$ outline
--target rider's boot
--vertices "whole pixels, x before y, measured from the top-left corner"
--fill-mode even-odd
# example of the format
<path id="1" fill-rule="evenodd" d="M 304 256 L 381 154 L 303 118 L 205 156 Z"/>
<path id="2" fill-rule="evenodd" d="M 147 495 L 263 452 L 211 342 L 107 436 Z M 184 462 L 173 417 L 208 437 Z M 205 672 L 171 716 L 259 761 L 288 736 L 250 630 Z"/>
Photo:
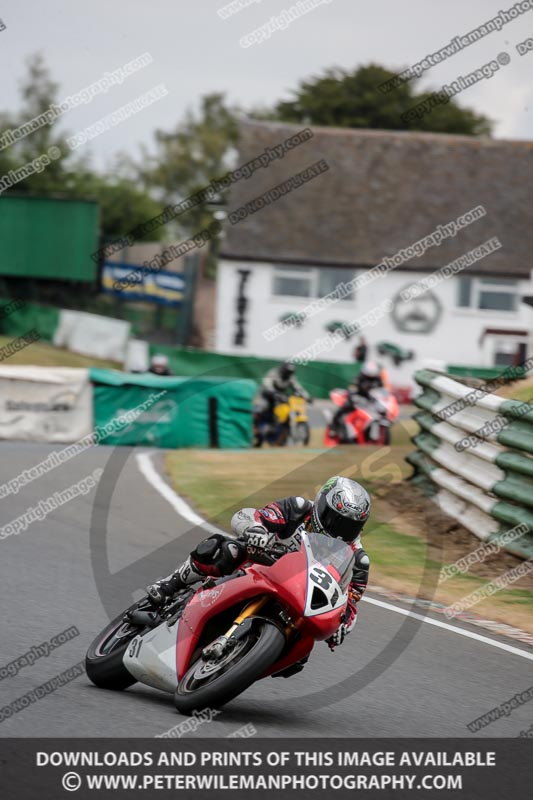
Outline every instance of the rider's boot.
<path id="1" fill-rule="evenodd" d="M 167 600 L 181 590 L 193 584 L 206 578 L 206 574 L 200 571 L 189 556 L 181 566 L 167 577 L 162 579 L 147 587 L 147 592 L 152 602 L 156 606 L 163 605 Z"/>

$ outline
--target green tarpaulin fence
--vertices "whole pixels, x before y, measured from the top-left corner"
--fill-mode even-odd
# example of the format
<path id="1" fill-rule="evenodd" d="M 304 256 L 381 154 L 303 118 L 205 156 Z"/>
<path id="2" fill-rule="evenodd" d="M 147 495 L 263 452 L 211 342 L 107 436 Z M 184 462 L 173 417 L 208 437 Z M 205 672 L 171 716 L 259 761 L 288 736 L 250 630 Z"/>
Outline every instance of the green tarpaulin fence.
<path id="1" fill-rule="evenodd" d="M 496 379 L 500 377 L 505 378 L 509 373 L 509 366 L 482 367 L 458 365 L 448 365 L 446 369 L 447 374 L 460 378 L 475 378 L 487 381 Z M 527 371 L 522 367 L 513 367 L 515 377 L 524 377 Z"/>
<path id="2" fill-rule="evenodd" d="M 252 438 L 252 401 L 256 388 L 254 381 L 220 377 L 190 378 L 179 377 L 167 378 L 149 374 L 135 375 L 116 371 L 93 368 L 90 372 L 90 378 L 94 385 L 94 423 L 97 429 L 106 430 L 106 436 L 99 441 L 103 445 L 149 445 L 167 448 L 204 447 L 237 448 L 250 447 Z M 118 429 L 115 420 L 136 408 L 127 427 Z M 146 410 L 138 409 L 144 403 Z"/>

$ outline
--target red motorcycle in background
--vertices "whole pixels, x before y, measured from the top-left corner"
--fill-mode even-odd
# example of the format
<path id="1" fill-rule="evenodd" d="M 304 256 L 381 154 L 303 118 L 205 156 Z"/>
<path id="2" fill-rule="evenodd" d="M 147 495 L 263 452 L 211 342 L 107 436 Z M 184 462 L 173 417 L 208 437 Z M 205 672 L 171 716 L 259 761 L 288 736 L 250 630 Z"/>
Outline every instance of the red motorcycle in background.
<path id="1" fill-rule="evenodd" d="M 87 676 L 100 688 L 126 689 L 137 681 L 173 694 L 176 708 L 185 715 L 208 707 L 217 708 L 241 694 L 258 679 L 268 677 L 289 677 L 303 668 L 299 662 L 308 656 L 316 641 L 326 640 L 337 630 L 345 615 L 354 561 L 353 550 L 344 541 L 302 530 L 293 535 L 291 547 L 279 543 L 253 554 L 254 560 L 229 576 L 205 580 L 198 589 L 184 589 L 162 608 L 154 611 L 147 597 L 135 604 L 109 624 L 90 646 L 86 659 Z"/>
<path id="2" fill-rule="evenodd" d="M 399 416 L 399 407 L 398 402 L 394 394 L 384 388 L 375 388 L 370 391 L 368 398 L 357 394 L 354 410 L 347 412 L 343 419 L 342 423 L 347 429 L 345 437 L 339 430 L 333 431 L 327 425 L 324 435 L 324 445 L 329 448 L 345 443 L 354 443 L 360 445 L 389 445 L 391 437 L 390 428 Z M 334 389 L 328 394 L 336 406 L 343 407 L 348 398 L 348 389 Z"/>

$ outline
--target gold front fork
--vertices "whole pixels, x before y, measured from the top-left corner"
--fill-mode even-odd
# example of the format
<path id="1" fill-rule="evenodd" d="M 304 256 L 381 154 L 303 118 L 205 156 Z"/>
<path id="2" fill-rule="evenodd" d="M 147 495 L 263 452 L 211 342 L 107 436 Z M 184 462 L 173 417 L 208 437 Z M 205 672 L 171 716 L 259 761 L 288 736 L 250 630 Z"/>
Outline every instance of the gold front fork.
<path id="1" fill-rule="evenodd" d="M 236 619 L 230 629 L 226 632 L 225 637 L 228 638 L 232 635 L 238 626 L 247 618 L 251 616 L 261 609 L 266 603 L 268 598 L 264 596 L 246 606 Z"/>
<path id="2" fill-rule="evenodd" d="M 247 605 L 236 619 L 230 629 L 226 632 L 225 637 L 227 640 L 231 636 L 239 625 L 247 618 L 251 616 L 261 609 L 267 602 L 269 598 L 265 596 Z M 291 620 L 286 622 L 285 631 L 285 635 L 288 637 L 294 632 L 303 621 L 303 619 L 294 624 Z"/>

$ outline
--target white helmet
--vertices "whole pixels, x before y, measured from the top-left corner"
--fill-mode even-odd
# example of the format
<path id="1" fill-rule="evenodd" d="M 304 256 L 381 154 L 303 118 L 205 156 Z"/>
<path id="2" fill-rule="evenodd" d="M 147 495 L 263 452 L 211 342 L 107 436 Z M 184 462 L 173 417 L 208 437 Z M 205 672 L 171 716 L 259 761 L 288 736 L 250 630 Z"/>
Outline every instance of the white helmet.
<path id="1" fill-rule="evenodd" d="M 376 363 L 372 361 L 368 361 L 363 364 L 359 374 L 362 376 L 373 379 L 380 377 L 380 371 L 379 367 Z"/>

